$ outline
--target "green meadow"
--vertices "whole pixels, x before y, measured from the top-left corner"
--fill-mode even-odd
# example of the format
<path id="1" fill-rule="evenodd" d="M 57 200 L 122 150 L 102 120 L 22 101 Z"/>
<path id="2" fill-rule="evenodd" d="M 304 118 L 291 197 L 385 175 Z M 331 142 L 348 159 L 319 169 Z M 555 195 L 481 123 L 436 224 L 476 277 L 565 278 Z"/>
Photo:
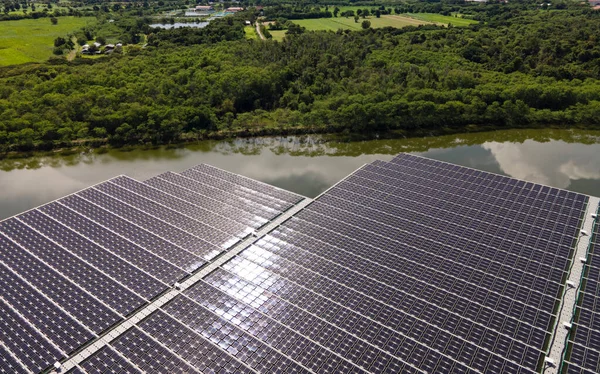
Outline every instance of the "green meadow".
<path id="1" fill-rule="evenodd" d="M 379 18 L 374 16 L 370 16 L 366 18 L 360 18 L 356 23 L 353 17 L 342 17 L 340 16 L 331 18 L 311 19 L 292 20 L 292 22 L 306 28 L 307 31 L 336 31 L 340 29 L 347 30 L 362 30 L 362 21 L 367 20 L 371 23 L 371 28 L 377 28 L 390 27 L 401 28 L 407 26 L 415 26 L 433 23 L 401 15 L 383 15 Z M 285 36 L 286 30 L 269 30 L 273 40 L 281 41 Z M 365 7 L 340 7 L 346 10 L 351 8 L 362 9 Z"/>
<path id="2" fill-rule="evenodd" d="M 464 18 L 459 14 L 454 15 L 450 16 L 445 16 L 440 14 L 428 13 L 410 13 L 403 15 L 408 17 L 424 21 L 440 24 L 451 24 L 454 26 L 468 26 L 468 25 L 477 23 L 479 22 L 471 19 Z"/>
<path id="3" fill-rule="evenodd" d="M 0 22 L 0 66 L 20 64 L 30 62 L 38 62 L 46 60 L 51 56 L 54 47 L 53 42 L 58 37 L 65 37 L 69 33 L 75 31 L 88 24 L 96 20 L 92 17 L 59 17 L 56 25 L 53 26 L 49 18 L 29 19 L 10 21 L 4 21 Z"/>
<path id="4" fill-rule="evenodd" d="M 391 27 L 400 28 L 411 25 L 414 26 L 431 23 L 427 21 L 419 20 L 404 16 L 392 15 L 383 15 L 379 18 L 370 16 L 363 20 L 362 16 L 356 23 L 353 17 L 345 17 L 313 19 L 293 20 L 294 23 L 304 27 L 309 31 L 316 30 L 329 30 L 336 31 L 340 29 L 358 30 L 362 29 L 362 22 L 365 20 L 371 21 L 371 27 L 376 28 Z"/>
<path id="5" fill-rule="evenodd" d="M 244 29 L 245 35 L 247 39 L 259 39 L 259 38 L 254 27 L 255 26 L 245 26 Z"/>
<path id="6" fill-rule="evenodd" d="M 283 40 L 285 36 L 286 30 L 269 30 L 272 36 L 272 39 L 276 41 L 281 41 Z"/>

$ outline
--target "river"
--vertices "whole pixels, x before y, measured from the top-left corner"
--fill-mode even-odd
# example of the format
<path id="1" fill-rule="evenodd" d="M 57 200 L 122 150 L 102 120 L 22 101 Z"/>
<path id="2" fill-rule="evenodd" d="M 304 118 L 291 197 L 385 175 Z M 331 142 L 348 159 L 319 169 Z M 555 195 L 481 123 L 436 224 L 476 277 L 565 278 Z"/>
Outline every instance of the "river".
<path id="1" fill-rule="evenodd" d="M 206 163 L 308 196 L 314 197 L 362 165 L 378 159 L 388 160 L 400 152 L 409 152 L 474 168 L 596 196 L 600 196 L 600 131 L 558 130 L 509 130 L 503 131 L 422 138 L 373 140 L 355 142 L 323 141 L 321 137 L 282 137 L 239 139 L 228 141 L 208 141 L 177 147 L 162 147 L 151 149 L 117 150 L 5 160 L 0 161 L 0 219 L 11 216 L 123 173 L 141 180 L 168 170 L 178 172 L 200 163 Z"/>

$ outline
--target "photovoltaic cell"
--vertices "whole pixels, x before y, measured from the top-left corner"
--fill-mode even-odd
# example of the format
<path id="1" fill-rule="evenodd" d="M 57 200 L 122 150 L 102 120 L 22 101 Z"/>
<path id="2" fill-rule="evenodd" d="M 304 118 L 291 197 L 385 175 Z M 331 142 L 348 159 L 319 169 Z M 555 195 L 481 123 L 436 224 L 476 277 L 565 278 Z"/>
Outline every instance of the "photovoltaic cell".
<path id="1" fill-rule="evenodd" d="M 117 256 L 76 233 L 63 225 L 55 221 L 38 211 L 33 210 L 19 216 L 18 219 L 31 227 L 35 227 L 35 230 L 62 248 L 86 262 L 95 268 L 101 271 L 120 283 L 138 295 L 146 299 L 151 299 L 166 289 L 167 285 Z"/>
<path id="2" fill-rule="evenodd" d="M 81 367 L 84 369 L 86 373 L 93 374 L 102 374 L 106 373 L 123 374 L 142 374 L 141 370 L 135 366 L 109 346 L 104 346 L 93 355 L 81 363 Z"/>
<path id="3" fill-rule="evenodd" d="M 0 239 L 0 254 L 2 258 L 2 263 L 8 271 L 1 272 L 6 276 L 1 281 L 8 283 L 17 279 L 16 274 L 28 284 L 34 287 L 93 332 L 100 333 L 118 321 L 120 317 L 112 310 L 94 298 L 75 284 L 40 261 L 34 256 L 26 252 L 10 241 Z M 88 340 L 93 336 L 86 335 Z"/>
<path id="4" fill-rule="evenodd" d="M 11 308 L 39 332 L 64 352 L 69 353 L 73 351 L 78 347 L 93 338 L 93 334 L 86 330 L 83 325 L 78 322 L 58 306 L 50 301 L 41 293 L 22 280 L 5 266 L 0 266 L 0 291 L 6 308 Z"/>
<path id="5" fill-rule="evenodd" d="M 376 162 L 354 173 L 268 235 L 222 267 L 225 272 L 214 272 L 205 281 L 241 302 L 255 307 L 276 320 L 282 304 L 292 314 L 308 321 L 316 320 L 322 335 L 310 336 L 326 348 L 332 336 L 350 334 L 379 352 L 392 352 L 395 359 L 424 371 L 535 372 L 538 368 L 553 327 L 554 308 L 558 303 L 587 201 L 585 196 L 484 173 L 476 174 L 470 169 L 433 161 L 421 166 L 421 158 L 407 155 L 403 164 L 396 159 L 391 163 Z M 374 372 L 376 354 L 343 357 L 358 367 Z M 331 332 L 322 326 L 331 326 Z"/>
<path id="6" fill-rule="evenodd" d="M 108 305 L 114 310 L 123 315 L 127 315 L 145 303 L 143 299 L 110 277 L 63 248 L 59 246 L 16 219 L 10 219 L 0 223 L 0 232 L 8 237 L 44 262 L 52 268 L 79 285 L 91 294 Z"/>
<path id="7" fill-rule="evenodd" d="M 179 266 L 192 271 L 203 265 L 207 259 L 211 258 L 218 252 L 218 248 L 206 242 L 198 240 L 191 236 L 177 230 L 170 230 L 160 225 L 161 221 L 155 222 L 149 219 L 138 224 L 127 220 L 84 199 L 74 195 L 58 200 L 56 209 L 60 212 L 60 206 L 67 207 L 88 219 L 116 233 L 126 239 Z M 46 213 L 46 208 L 50 209 L 54 204 L 39 208 Z M 160 237 L 163 232 L 166 237 Z M 147 221 L 149 225 L 143 225 Z"/>
<path id="8" fill-rule="evenodd" d="M 171 195 L 175 196 L 188 202 L 212 212 L 219 212 L 220 215 L 256 229 L 264 225 L 268 220 L 258 215 L 260 213 L 253 207 L 247 210 L 246 205 L 250 205 L 248 201 L 241 203 L 237 202 L 229 196 L 224 196 L 225 194 L 216 195 L 211 193 L 210 196 L 202 195 L 195 193 L 191 190 L 168 181 L 157 177 L 149 180 L 144 183 Z"/>
<path id="9" fill-rule="evenodd" d="M 151 185 L 155 186 L 160 184 L 164 181 L 193 192 L 203 197 L 203 199 L 213 199 L 221 204 L 229 204 L 244 212 L 248 212 L 264 219 L 269 220 L 281 213 L 272 208 L 266 206 L 253 199 L 254 196 L 246 191 L 243 193 L 237 194 L 226 189 L 218 188 L 203 182 L 202 174 L 196 179 L 171 172 L 167 172 L 156 177 L 152 178 L 145 182 Z"/>
<path id="10" fill-rule="evenodd" d="M 584 373 L 588 374 L 600 372 L 600 224 L 596 221 L 592 235 L 591 242 L 588 253 L 588 260 L 585 266 L 584 271 L 583 285 L 579 291 L 574 323 L 574 328 L 569 338 L 569 349 L 566 359 L 567 363 L 565 372 L 570 373 Z"/>
<path id="11" fill-rule="evenodd" d="M 193 368 L 181 358 L 169 350 L 157 341 L 136 327 L 133 327 L 111 342 L 111 346 L 118 352 L 125 357 L 127 357 L 129 361 L 143 372 L 172 374 L 177 373 L 197 373 L 198 371 Z"/>
<path id="12" fill-rule="evenodd" d="M 123 176 L 111 180 L 111 182 L 148 199 L 156 202 L 195 220 L 205 223 L 214 230 L 218 230 L 226 232 L 231 235 L 243 238 L 250 234 L 253 229 L 236 221 L 233 217 L 229 217 L 223 214 L 223 209 L 219 208 L 212 210 L 208 210 L 200 205 L 196 205 L 174 196 L 168 194 L 147 185 Z"/>
<path id="13" fill-rule="evenodd" d="M 30 371 L 39 372 L 46 369 L 59 359 L 63 358 L 63 354 L 55 347 L 41 334 L 26 322 L 19 314 L 15 312 L 2 300 L 0 300 L 0 323 L 1 339 L 4 346 L 11 350 L 21 363 Z M 22 372 L 21 365 L 3 349 L 1 349 L 2 361 L 6 361 L 6 366 L 2 365 L 2 370 L 7 370 L 11 367 L 18 369 L 12 372 Z"/>
<path id="14" fill-rule="evenodd" d="M 105 182 L 92 188 L 105 194 L 104 200 L 110 200 L 112 204 L 121 204 L 125 209 L 134 210 L 145 213 L 155 219 L 157 218 L 169 224 L 193 235 L 199 238 L 204 238 L 209 242 L 225 249 L 229 248 L 233 243 L 237 242 L 234 234 L 223 230 L 214 228 L 205 223 L 193 219 L 172 209 L 146 198 L 119 187 L 109 182 Z"/>
<path id="15" fill-rule="evenodd" d="M 138 326 L 144 331 L 182 358 L 193 367 L 202 372 L 217 372 L 248 373 L 253 372 L 234 356 L 235 348 L 232 347 L 227 350 L 221 350 L 219 346 L 214 344 L 192 329 L 161 311 L 157 311 L 141 322 Z"/>
<path id="16" fill-rule="evenodd" d="M 304 199 L 300 196 L 208 165 L 198 165 L 179 174 L 167 172 L 141 183 L 122 175 L 0 223 L 0 372 L 45 371 L 56 361 L 75 360 L 69 373 L 175 373 L 179 372 L 280 373 L 531 373 L 539 371 L 554 333 L 554 327 L 588 202 L 587 196 L 402 153 L 389 162 L 378 161 L 365 165 L 294 214 L 284 213 Z M 599 372 L 600 350 L 600 262 L 594 250 L 600 235 L 595 227 L 563 372 L 576 373 Z M 190 275 L 197 277 L 177 293 L 170 288 Z M 277 218 L 275 229 L 261 231 L 255 240 L 250 234 Z M 154 299 L 159 307 L 136 313 Z M 201 277 L 195 272 L 214 261 Z M 114 327 L 125 332 L 118 334 L 104 333 Z M 124 317 L 137 316 L 117 325 Z"/>
<path id="17" fill-rule="evenodd" d="M 222 179 L 251 190 L 258 191 L 263 194 L 269 196 L 273 201 L 273 198 L 284 202 L 283 206 L 287 204 L 292 205 L 302 200 L 302 196 L 283 190 L 277 188 L 246 177 L 228 172 L 206 164 L 201 164 L 189 169 L 209 175 L 215 176 Z"/>
<path id="18" fill-rule="evenodd" d="M 10 354 L 8 350 L 1 346 L 0 347 L 0 373 L 15 373 L 22 372 L 26 369 Z"/>
<path id="19" fill-rule="evenodd" d="M 265 207 L 276 215 L 285 210 L 290 205 L 280 201 L 272 199 L 267 195 L 265 193 L 247 188 L 210 174 L 193 169 L 182 172 L 180 175 L 217 189 L 233 194 L 242 198 L 250 200 Z"/>
<path id="20" fill-rule="evenodd" d="M 57 203 L 53 203 L 38 209 L 40 211 L 74 231 L 83 237 L 101 246 L 105 249 L 125 260 L 144 271 L 156 277 L 167 284 L 172 284 L 188 274 L 185 270 L 195 270 L 194 263 L 198 263 L 200 259 L 191 257 L 191 263 L 176 261 L 173 263 L 167 261 L 171 259 L 171 255 L 164 259 L 159 256 L 163 253 L 143 248 L 124 238 L 115 234 L 114 232 L 95 223 Z M 185 257 L 183 252 L 180 257 Z"/>

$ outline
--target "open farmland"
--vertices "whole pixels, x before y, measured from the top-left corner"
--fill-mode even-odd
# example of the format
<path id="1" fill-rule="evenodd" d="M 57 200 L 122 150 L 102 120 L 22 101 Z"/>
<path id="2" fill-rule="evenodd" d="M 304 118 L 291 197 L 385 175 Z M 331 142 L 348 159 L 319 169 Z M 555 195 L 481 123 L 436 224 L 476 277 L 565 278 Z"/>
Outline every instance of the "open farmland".
<path id="1" fill-rule="evenodd" d="M 304 27 L 308 30 L 330 30 L 335 31 L 339 29 L 343 29 L 358 30 L 362 29 L 361 24 L 365 19 L 359 18 L 358 22 L 355 22 L 353 17 L 338 17 L 336 18 L 306 19 L 302 20 L 293 20 L 292 22 Z M 407 26 L 416 26 L 426 24 L 430 24 L 431 22 L 425 21 L 403 16 L 393 15 L 383 15 L 379 18 L 369 16 L 366 19 L 371 22 L 371 27 L 374 28 L 392 27 L 401 28 Z"/>
<path id="2" fill-rule="evenodd" d="M 477 23 L 479 22 L 471 19 L 463 18 L 459 15 L 454 16 L 445 16 L 440 14 L 426 13 L 409 13 L 401 16 L 413 18 L 419 20 L 426 21 L 438 24 L 451 24 L 454 26 L 466 26 Z"/>
<path id="3" fill-rule="evenodd" d="M 4 66 L 32 62 L 38 62 L 43 61 L 52 56 L 54 38 L 67 36 L 67 34 L 76 30 L 95 20 L 93 17 L 59 17 L 57 25 L 52 25 L 49 18 L 29 19 L 10 21 L 4 21 L 0 22 L 0 66 Z"/>

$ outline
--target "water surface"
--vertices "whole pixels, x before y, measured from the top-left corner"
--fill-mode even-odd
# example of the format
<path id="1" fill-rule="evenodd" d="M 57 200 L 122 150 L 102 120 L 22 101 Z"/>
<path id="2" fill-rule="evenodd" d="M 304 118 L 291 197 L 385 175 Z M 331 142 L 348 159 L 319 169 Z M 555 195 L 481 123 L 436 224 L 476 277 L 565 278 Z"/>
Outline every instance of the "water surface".
<path id="1" fill-rule="evenodd" d="M 160 147 L 155 149 L 113 150 L 103 153 L 90 152 L 65 156 L 37 157 L 13 160 L 0 160 L 0 219 L 6 218 L 120 174 L 143 180 L 168 170 L 178 172 L 200 163 L 206 163 L 308 196 L 314 197 L 362 165 L 378 159 L 388 160 L 400 152 L 409 152 L 432 158 L 596 196 L 600 196 L 600 131 L 538 130 L 511 130 L 439 137 L 349 142 L 325 142 L 319 137 L 282 137 L 243 139 L 228 141 L 206 141 L 177 148 Z"/>
<path id="2" fill-rule="evenodd" d="M 160 23 L 154 24 L 150 24 L 149 27 L 154 28 L 169 29 L 186 27 L 195 28 L 202 28 L 206 27 L 209 23 L 210 22 L 176 22 L 174 23 L 170 23 L 166 24 Z"/>

